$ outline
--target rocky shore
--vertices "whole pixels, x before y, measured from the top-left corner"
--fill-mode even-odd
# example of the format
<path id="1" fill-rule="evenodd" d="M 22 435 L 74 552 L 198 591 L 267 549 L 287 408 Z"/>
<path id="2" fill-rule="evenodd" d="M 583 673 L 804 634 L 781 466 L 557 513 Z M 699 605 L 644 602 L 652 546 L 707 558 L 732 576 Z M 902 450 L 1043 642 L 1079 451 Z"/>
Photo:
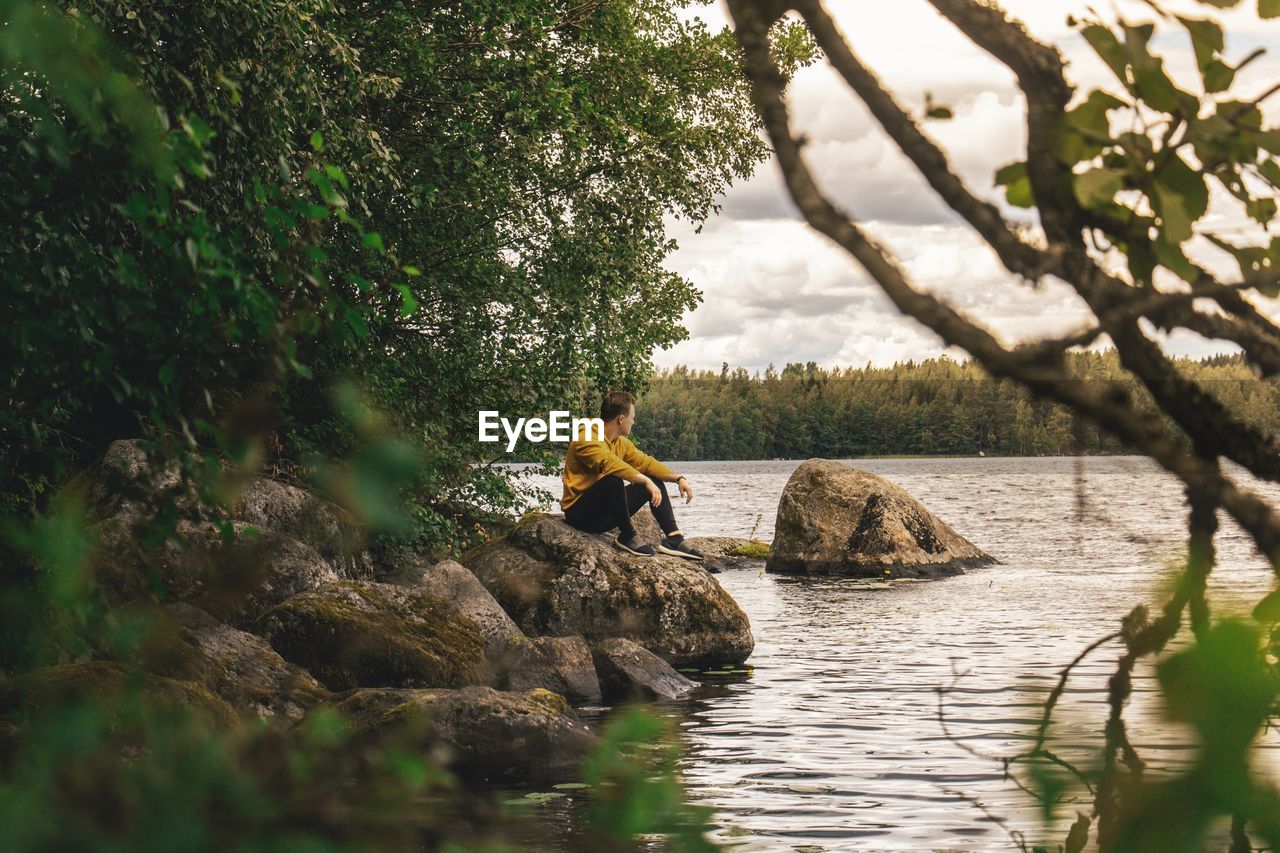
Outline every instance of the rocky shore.
<path id="1" fill-rule="evenodd" d="M 103 593 L 118 608 L 146 608 L 155 626 L 139 661 L 88 659 L 28 673 L 0 686 L 0 734 L 14 738 L 6 713 L 88 693 L 120 691 L 139 662 L 146 692 L 197 710 L 218 726 L 248 717 L 291 729 L 318 713 L 338 713 L 359 744 L 389 739 L 429 755 L 467 781 L 532 781 L 569 775 L 597 740 L 577 709 L 628 700 L 680 699 L 698 685 L 676 670 L 741 664 L 755 649 L 749 619 L 713 575 L 742 561 L 766 559 L 769 572 L 867 577 L 936 577 L 993 561 L 893 483 L 838 463 L 812 459 L 797 467 L 781 498 L 773 546 L 724 536 L 691 539 L 708 557 L 704 564 L 669 556 L 635 557 L 612 547 L 612 537 L 578 532 L 556 515 L 533 513 L 456 560 L 433 561 L 415 553 L 377 564 L 365 550 L 363 532 L 351 514 L 297 486 L 260 476 L 244 483 L 228 514 L 217 516 L 184 490 L 177 469 L 153 470 L 137 442 L 120 441 L 69 484 L 92 513 L 92 531 L 101 542 L 91 569 Z M 159 543 L 145 542 L 146 523 L 165 500 L 177 509 L 176 536 Z M 661 534 L 649 511 L 636 514 L 637 530 L 655 544 Z"/>
<path id="2" fill-rule="evenodd" d="M 395 565 L 374 565 L 354 517 L 292 484 L 261 477 L 246 482 L 227 517 L 215 517 L 182 488 L 178 470 L 153 470 L 137 442 L 119 441 L 67 487 L 79 493 L 93 515 L 93 531 L 102 543 L 91 568 L 104 593 L 117 607 L 147 607 L 157 625 L 144 661 L 146 690 L 204 712 L 216 725 L 251 716 L 292 728 L 319 711 L 338 713 L 358 743 L 388 739 L 431 755 L 466 781 L 531 781 L 570 775 L 597 740 L 575 709 L 632 698 L 680 698 L 697 685 L 674 668 L 743 662 L 755 647 L 747 617 L 704 566 L 673 557 L 637 558 L 613 548 L 608 537 L 580 533 L 555 516 L 533 515 L 456 561 L 434 562 L 410 554 Z M 0 715 L 73 695 L 122 689 L 130 661 L 87 660 L 31 672 L 0 687 Z M 175 498 L 177 538 L 152 546 L 143 543 L 143 527 L 165 495 Z M 226 542 L 221 526 L 228 523 L 235 536 Z"/>

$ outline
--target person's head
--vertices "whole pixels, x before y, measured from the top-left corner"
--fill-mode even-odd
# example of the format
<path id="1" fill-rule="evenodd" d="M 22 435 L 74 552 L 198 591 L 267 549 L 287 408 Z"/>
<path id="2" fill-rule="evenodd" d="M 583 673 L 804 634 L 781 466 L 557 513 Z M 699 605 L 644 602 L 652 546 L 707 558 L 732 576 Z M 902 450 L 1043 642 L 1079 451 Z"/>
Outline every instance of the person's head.
<path id="1" fill-rule="evenodd" d="M 603 398 L 600 409 L 600 417 L 607 427 L 612 423 L 618 435 L 629 435 L 635 422 L 635 401 L 633 395 L 627 392 L 609 392 Z"/>

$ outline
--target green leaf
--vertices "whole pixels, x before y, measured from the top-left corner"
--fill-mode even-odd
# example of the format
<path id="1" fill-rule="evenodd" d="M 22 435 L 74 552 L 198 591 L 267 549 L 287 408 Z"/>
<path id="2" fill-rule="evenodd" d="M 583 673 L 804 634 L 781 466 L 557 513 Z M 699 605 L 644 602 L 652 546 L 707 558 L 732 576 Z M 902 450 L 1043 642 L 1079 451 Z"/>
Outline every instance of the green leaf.
<path id="1" fill-rule="evenodd" d="M 412 293 L 411 289 L 407 285 L 401 284 L 395 284 L 396 289 L 400 291 L 403 301 L 400 311 L 401 317 L 406 317 L 410 316 L 417 310 L 418 304 Z"/>
<path id="2" fill-rule="evenodd" d="M 1268 225 L 1277 214 L 1277 202 L 1271 198 L 1256 198 L 1246 203 L 1246 213 L 1253 219 L 1263 225 Z"/>
<path id="3" fill-rule="evenodd" d="M 1258 5 L 1258 16 L 1264 19 L 1271 19 L 1280 17 L 1280 0 L 1259 0 Z"/>
<path id="4" fill-rule="evenodd" d="M 1086 27 L 1080 32 L 1095 52 L 1112 71 L 1119 81 L 1127 87 L 1128 83 L 1125 72 L 1126 66 L 1124 47 L 1115 34 L 1108 28 L 1100 24 L 1092 24 Z"/>
<path id="5" fill-rule="evenodd" d="M 361 313 L 351 308 L 347 308 L 344 313 L 344 318 L 357 337 L 363 339 L 369 335 L 369 330 L 365 319 Z"/>
<path id="6" fill-rule="evenodd" d="M 994 178 L 994 182 L 996 186 L 1006 186 L 1013 182 L 1027 177 L 1026 165 L 1025 161 L 1017 161 L 1005 165 L 996 171 Z"/>
<path id="7" fill-rule="evenodd" d="M 1252 612 L 1253 618 L 1260 622 L 1269 623 L 1280 622 L 1280 590 L 1274 590 L 1257 603 Z"/>
<path id="8" fill-rule="evenodd" d="M 1214 59 L 1203 69 L 1202 76 L 1204 88 L 1207 93 L 1213 93 L 1225 91 L 1230 87 L 1234 80 L 1236 70 L 1219 60 Z"/>
<path id="9" fill-rule="evenodd" d="M 1255 138 L 1259 146 L 1273 155 L 1280 155 L 1280 128 L 1255 133 Z"/>
<path id="10" fill-rule="evenodd" d="M 1153 205 L 1162 223 L 1163 238 L 1173 244 L 1180 244 L 1191 237 L 1193 232 L 1192 226 L 1193 220 L 1188 212 L 1185 199 L 1180 193 L 1162 184 L 1157 183 L 1154 189 Z"/>
<path id="11" fill-rule="evenodd" d="M 1186 28 L 1190 36 L 1198 67 L 1203 71 L 1224 48 L 1224 40 L 1223 31 L 1220 25 L 1213 21 L 1207 20 L 1200 20 L 1178 17 L 1179 22 Z"/>
<path id="12" fill-rule="evenodd" d="M 1068 124 L 1086 134 L 1086 138 L 1105 141 L 1110 140 L 1109 111 L 1128 105 L 1115 96 L 1101 90 L 1092 90 L 1082 103 L 1067 111 L 1065 118 Z"/>
<path id="13" fill-rule="evenodd" d="M 1035 208 L 1035 201 L 1026 171 L 1026 164 L 1022 160 L 1007 165 L 998 170 L 995 176 L 995 186 L 1006 186 L 1005 196 L 1009 204 L 1022 208 Z"/>
<path id="14" fill-rule="evenodd" d="M 1269 158 L 1265 158 L 1258 166 L 1259 173 L 1271 184 L 1273 188 L 1280 189 L 1280 166 L 1275 159 Z"/>
<path id="15" fill-rule="evenodd" d="M 314 131 L 310 136 L 310 145 L 313 151 L 319 152 L 324 150 L 324 146 L 323 135 L 318 131 Z"/>
<path id="16" fill-rule="evenodd" d="M 1187 282 L 1198 280 L 1200 272 L 1187 258 L 1178 246 L 1161 239 L 1157 239 L 1151 244 L 1156 260 L 1163 266 Z"/>
<path id="17" fill-rule="evenodd" d="M 385 251 L 382 239 L 379 233 L 370 231 L 365 233 L 362 238 L 362 243 L 365 248 L 372 249 L 380 253 Z"/>
<path id="18" fill-rule="evenodd" d="M 1130 273 L 1136 283 L 1150 283 L 1153 277 L 1157 261 L 1152 248 L 1144 243 L 1137 243 L 1122 247 L 1127 254 Z"/>
<path id="19" fill-rule="evenodd" d="M 1174 154 L 1156 177 L 1158 182 L 1182 198 L 1182 203 L 1186 213 L 1192 221 L 1198 220 L 1207 210 L 1209 199 L 1208 187 L 1204 177 L 1200 172 L 1192 168 L 1178 156 Z"/>
<path id="20" fill-rule="evenodd" d="M 1080 204 L 1087 209 L 1095 209 L 1111 202 L 1116 194 L 1122 188 L 1124 180 L 1124 172 L 1116 169 L 1099 168 L 1074 176 L 1074 193 Z"/>
<path id="21" fill-rule="evenodd" d="M 1216 246 L 1232 255 L 1236 261 L 1242 276 L 1247 276 L 1265 269 L 1269 261 L 1269 250 L 1259 246 L 1238 246 L 1210 233 L 1207 238 Z M 1274 293 L 1264 293 L 1264 295 L 1274 296 Z"/>

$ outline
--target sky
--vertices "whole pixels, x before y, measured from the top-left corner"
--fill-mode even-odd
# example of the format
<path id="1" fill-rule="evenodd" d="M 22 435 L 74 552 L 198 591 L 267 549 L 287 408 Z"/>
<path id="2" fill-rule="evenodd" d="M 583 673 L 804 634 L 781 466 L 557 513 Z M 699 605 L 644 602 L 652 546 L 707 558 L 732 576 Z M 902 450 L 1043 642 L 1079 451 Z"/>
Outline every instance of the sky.
<path id="1" fill-rule="evenodd" d="M 763 371 L 767 365 L 814 361 L 823 366 L 881 366 L 942 355 L 965 358 L 911 318 L 903 317 L 854 261 L 802 221 L 785 192 L 776 163 L 770 160 L 720 198 L 721 212 L 698 228 L 673 218 L 667 227 L 680 246 L 665 265 L 693 282 L 703 293 L 703 303 L 683 317 L 690 339 L 653 355 L 658 368 L 678 365 L 719 370 L 722 363 Z M 980 238 L 948 210 L 830 67 L 822 61 L 797 73 L 788 91 L 794 131 L 807 135 L 806 157 L 828 195 L 893 252 L 916 285 L 939 294 L 1010 343 L 1080 330 L 1089 315 L 1069 286 L 1051 279 L 1035 289 L 1006 272 Z M 975 192 L 1025 222 L 1025 213 L 1009 208 L 991 178 L 1002 165 L 1024 158 L 1026 109 L 1011 73 L 970 43 L 923 0 L 829 0 L 826 4 L 854 51 L 911 112 L 920 116 L 926 92 L 955 111 L 953 120 L 925 122 L 926 131 L 946 149 L 952 166 Z M 1086 15 L 1089 4 L 1072 0 L 1010 0 L 1000 4 L 1035 36 L 1060 48 L 1079 99 L 1092 88 L 1120 86 L 1066 18 Z M 1231 64 L 1280 35 L 1280 21 L 1260 21 L 1250 7 L 1226 13 L 1186 0 L 1161 3 L 1166 12 L 1218 19 L 1227 29 L 1225 59 Z M 1199 93 L 1199 77 L 1186 33 L 1176 21 L 1160 22 L 1153 45 L 1178 85 Z M 1237 204 L 1218 188 L 1204 226 L 1239 243 L 1264 241 L 1262 229 L 1250 225 Z M 1279 49 L 1250 64 L 1238 77 L 1232 92 L 1256 97 L 1280 79 Z M 1162 341 L 1170 354 L 1196 356 L 1235 351 L 1234 345 L 1182 332 Z M 1240 275 L 1229 257 L 1198 236 L 1189 245 L 1190 253 L 1227 281 Z M 1150 6 L 1140 0 L 1091 4 L 1104 18 L 1140 22 L 1156 18 Z M 692 11 L 715 30 L 729 23 L 727 10 L 715 3 Z M 1270 121 L 1280 119 L 1279 94 L 1266 105 Z M 1272 316 L 1280 315 L 1277 304 L 1256 300 Z"/>

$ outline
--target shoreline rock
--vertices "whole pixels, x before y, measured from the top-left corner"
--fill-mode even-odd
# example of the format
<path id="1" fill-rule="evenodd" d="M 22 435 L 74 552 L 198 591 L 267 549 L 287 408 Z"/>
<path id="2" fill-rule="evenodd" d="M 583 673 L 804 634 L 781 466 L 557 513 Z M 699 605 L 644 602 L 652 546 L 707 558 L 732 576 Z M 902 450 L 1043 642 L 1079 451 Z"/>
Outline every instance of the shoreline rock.
<path id="1" fill-rule="evenodd" d="M 260 619 L 259 630 L 282 657 L 305 668 L 322 684 L 335 691 L 364 687 L 453 688 L 484 683 L 485 675 L 484 643 L 476 623 L 458 611 L 452 604 L 425 591 L 372 582 L 348 581 L 303 593 L 269 610 Z"/>
<path id="2" fill-rule="evenodd" d="M 356 743 L 396 748 L 427 755 L 470 782 L 537 781 L 569 778 L 576 774 L 579 763 L 598 742 L 598 738 L 583 724 L 561 696 L 540 688 L 524 692 L 498 691 L 488 687 L 473 686 L 455 690 L 368 688 L 349 692 L 320 707 L 336 710 L 347 722 L 349 733 Z"/>
<path id="3" fill-rule="evenodd" d="M 699 685 L 675 670 L 667 662 L 635 643 L 625 639 L 615 638 L 601 641 L 592 647 L 592 654 L 605 698 L 612 702 L 629 700 L 682 699 Z"/>
<path id="4" fill-rule="evenodd" d="M 672 556 L 634 557 L 614 548 L 610 539 L 577 531 L 558 517 L 531 513 L 507 535 L 468 552 L 461 559 L 528 636 L 583 636 L 590 642 L 619 637 L 632 640 L 677 667 L 745 661 L 755 646 L 746 614 L 700 564 Z"/>

